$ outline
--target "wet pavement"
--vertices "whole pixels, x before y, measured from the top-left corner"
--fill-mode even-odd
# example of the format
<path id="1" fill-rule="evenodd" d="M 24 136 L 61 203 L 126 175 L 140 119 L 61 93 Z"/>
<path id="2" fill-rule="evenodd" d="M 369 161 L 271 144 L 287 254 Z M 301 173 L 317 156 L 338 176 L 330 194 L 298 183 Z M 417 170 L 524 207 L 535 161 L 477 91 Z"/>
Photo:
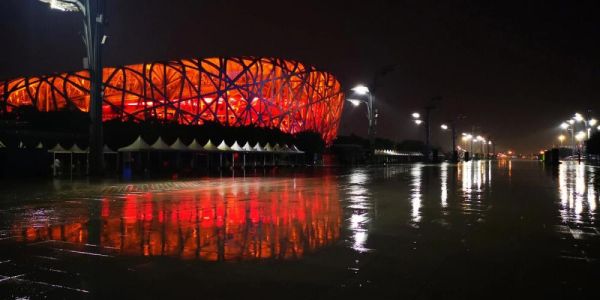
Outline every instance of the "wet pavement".
<path id="1" fill-rule="evenodd" d="M 600 185 L 600 169 L 573 163 L 564 163 L 550 170 L 537 161 L 502 161 L 436 165 L 412 164 L 373 168 L 307 170 L 284 174 L 156 182 L 91 184 L 65 181 L 0 186 L 0 298 L 144 298 L 261 299 L 524 298 L 593 298 L 600 291 L 600 229 L 596 219 Z"/>

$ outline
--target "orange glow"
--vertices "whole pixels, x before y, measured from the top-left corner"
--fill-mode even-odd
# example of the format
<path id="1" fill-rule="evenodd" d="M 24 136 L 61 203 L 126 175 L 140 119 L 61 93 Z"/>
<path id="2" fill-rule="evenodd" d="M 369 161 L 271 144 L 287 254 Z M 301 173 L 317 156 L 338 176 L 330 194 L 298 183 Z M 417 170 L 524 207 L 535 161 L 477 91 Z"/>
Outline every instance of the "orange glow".
<path id="1" fill-rule="evenodd" d="M 36 218 L 15 220 L 12 230 L 20 241 L 31 242 L 45 240 L 57 240 L 83 246 L 93 240 L 100 240 L 100 246 L 111 254 L 134 256 L 166 256 L 213 261 L 267 259 L 297 259 L 308 253 L 333 243 L 339 239 L 342 220 L 342 213 L 339 201 L 339 192 L 334 178 L 324 177 L 319 189 L 311 189 L 309 179 L 297 178 L 293 181 L 276 181 L 265 185 L 261 180 L 232 186 L 221 185 L 166 193 L 133 193 L 111 197 L 105 196 L 99 204 L 100 222 L 90 222 L 88 204 L 82 205 L 76 213 L 65 213 L 65 219 L 53 224 L 40 223 Z M 64 217 L 50 210 L 54 221 Z M 94 231 L 99 235 L 95 239 L 90 236 Z"/>
<path id="2" fill-rule="evenodd" d="M 278 128 L 284 132 L 293 134 L 304 131 L 317 131 L 328 144 L 336 137 L 344 101 L 339 82 L 330 73 L 318 71 L 313 67 L 304 65 L 298 62 L 272 58 L 229 58 L 188 59 L 104 68 L 103 73 L 104 90 L 103 119 L 138 120 L 152 119 L 175 120 L 181 124 L 202 124 L 206 121 L 214 121 L 231 126 L 255 125 L 261 127 Z M 81 71 L 47 76 L 19 78 L 0 82 L 0 111 L 12 112 L 18 106 L 32 106 L 41 111 L 54 111 L 75 108 L 85 112 L 89 111 L 89 75 L 87 71 Z"/>

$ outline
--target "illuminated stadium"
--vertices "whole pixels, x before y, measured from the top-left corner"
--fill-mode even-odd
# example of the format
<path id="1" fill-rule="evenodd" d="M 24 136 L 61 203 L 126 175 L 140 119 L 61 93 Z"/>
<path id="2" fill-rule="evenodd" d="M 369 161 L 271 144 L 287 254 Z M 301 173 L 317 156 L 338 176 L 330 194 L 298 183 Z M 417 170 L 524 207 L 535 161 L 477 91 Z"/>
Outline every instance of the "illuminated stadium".
<path id="1" fill-rule="evenodd" d="M 206 122 L 216 122 L 229 126 L 252 126 L 276 128 L 285 133 L 295 134 L 306 131 L 318 132 L 328 145 L 336 137 L 344 98 L 339 82 L 330 74 L 295 61 L 272 58 L 239 57 L 235 58 L 220 58 L 188 59 L 103 68 L 104 93 L 103 120 L 147 120 L 174 121 L 181 124 L 200 125 Z M 18 107 L 31 106 L 43 112 L 77 109 L 86 113 L 89 108 L 89 75 L 87 70 L 44 76 L 17 78 L 0 82 L 0 113 L 11 113 Z"/>

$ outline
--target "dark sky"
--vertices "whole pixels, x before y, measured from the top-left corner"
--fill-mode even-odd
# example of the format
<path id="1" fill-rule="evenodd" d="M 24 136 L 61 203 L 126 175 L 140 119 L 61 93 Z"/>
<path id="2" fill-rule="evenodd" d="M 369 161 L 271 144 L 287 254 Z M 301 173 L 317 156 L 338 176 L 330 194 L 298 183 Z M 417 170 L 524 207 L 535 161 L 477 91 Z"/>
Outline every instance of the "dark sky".
<path id="1" fill-rule="evenodd" d="M 376 71 L 387 65 L 398 64 L 397 70 L 380 80 L 376 95 L 381 117 L 378 128 L 379 135 L 397 140 L 422 138 L 422 129 L 411 124 L 410 113 L 421 108 L 434 96 L 443 97 L 434 113 L 433 139 L 437 144 L 447 147 L 450 139 L 438 130 L 439 123 L 460 115 L 467 116 L 459 125 L 461 132 L 476 126 L 484 134 L 495 139 L 500 150 L 509 148 L 524 152 L 534 152 L 553 143 L 559 133 L 556 126 L 575 112 L 590 109 L 600 116 L 600 1 L 325 1 L 195 0 L 191 1 L 141 0 L 107 0 L 109 24 L 107 31 L 109 38 L 105 52 L 105 65 L 113 65 L 191 57 L 250 55 L 255 56 L 273 56 L 298 60 L 333 73 L 347 89 L 358 83 L 369 83 Z M 79 34 L 81 25 L 75 15 L 50 10 L 37 0 L 0 0 L 0 79 L 80 69 L 84 50 Z M 340 134 L 366 134 L 365 109 L 345 105 Z"/>

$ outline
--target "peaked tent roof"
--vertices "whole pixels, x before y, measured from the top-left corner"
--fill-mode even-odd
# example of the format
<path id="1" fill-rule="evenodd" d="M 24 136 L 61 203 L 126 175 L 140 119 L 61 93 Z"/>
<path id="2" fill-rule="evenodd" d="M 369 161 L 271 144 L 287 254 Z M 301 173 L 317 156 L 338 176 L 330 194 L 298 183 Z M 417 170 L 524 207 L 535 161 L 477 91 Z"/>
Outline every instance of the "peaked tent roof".
<path id="1" fill-rule="evenodd" d="M 262 152 L 264 151 L 263 147 L 261 147 L 259 142 L 257 142 L 255 146 L 254 145 L 253 150 L 258 152 Z"/>
<path id="2" fill-rule="evenodd" d="M 197 139 L 194 139 L 191 144 L 187 146 L 188 149 L 192 151 L 201 151 L 205 149 L 198 143 Z"/>
<path id="3" fill-rule="evenodd" d="M 0 143 L 0 148 L 6 148 L 6 146 L 1 140 Z"/>
<path id="4" fill-rule="evenodd" d="M 245 151 L 253 151 L 253 148 L 250 146 L 249 142 L 246 142 L 244 146 L 241 148 Z"/>
<path id="5" fill-rule="evenodd" d="M 171 149 L 163 140 L 160 136 L 159 136 L 157 140 L 150 146 L 153 150 L 171 150 Z"/>
<path id="6" fill-rule="evenodd" d="M 60 144 L 61 143 L 57 143 L 54 147 L 48 150 L 48 152 L 55 153 L 68 153 L 71 152 L 63 148 Z"/>
<path id="7" fill-rule="evenodd" d="M 171 149 L 176 150 L 183 151 L 187 151 L 189 150 L 188 146 L 185 145 L 180 139 L 181 138 L 177 138 L 175 142 L 170 146 Z"/>
<path id="8" fill-rule="evenodd" d="M 271 152 L 273 152 L 273 147 L 268 143 L 267 143 L 264 148 L 264 151 Z"/>
<path id="9" fill-rule="evenodd" d="M 232 146 L 231 145 L 231 150 L 236 151 L 244 151 L 240 145 L 239 145 L 237 141 L 236 140 Z"/>
<path id="10" fill-rule="evenodd" d="M 219 145 L 217 148 L 221 151 L 229 151 L 233 150 L 225 143 L 225 140 L 223 140 Z"/>
<path id="11" fill-rule="evenodd" d="M 116 154 L 117 152 L 111 149 L 105 144 L 103 148 L 103 153 L 106 154 Z"/>
<path id="12" fill-rule="evenodd" d="M 203 146 L 203 149 L 207 151 L 218 151 L 219 149 L 214 145 L 210 139 L 209 139 L 207 143 Z"/>
<path id="13" fill-rule="evenodd" d="M 44 147 L 43 143 L 40 141 L 36 146 L 35 148 L 38 149 L 43 149 Z M 2 144 L 1 141 L 0 144 Z M 0 147 L 1 149 L 1 145 Z"/>
<path id="14" fill-rule="evenodd" d="M 282 153 L 283 152 L 287 152 L 285 153 L 293 152 L 287 144 L 285 145 L 281 148 Z"/>
<path id="15" fill-rule="evenodd" d="M 292 150 L 298 153 L 304 153 L 304 151 L 302 151 L 295 145 L 293 145 L 292 148 Z"/>
<path id="16" fill-rule="evenodd" d="M 146 150 L 151 150 L 151 147 L 143 140 L 141 136 L 137 136 L 139 137 L 131 144 L 125 147 L 119 148 L 118 151 L 121 152 L 132 152 Z"/>
<path id="17" fill-rule="evenodd" d="M 77 144 L 74 144 L 68 151 L 75 153 L 86 153 L 89 151 L 81 149 Z"/>

